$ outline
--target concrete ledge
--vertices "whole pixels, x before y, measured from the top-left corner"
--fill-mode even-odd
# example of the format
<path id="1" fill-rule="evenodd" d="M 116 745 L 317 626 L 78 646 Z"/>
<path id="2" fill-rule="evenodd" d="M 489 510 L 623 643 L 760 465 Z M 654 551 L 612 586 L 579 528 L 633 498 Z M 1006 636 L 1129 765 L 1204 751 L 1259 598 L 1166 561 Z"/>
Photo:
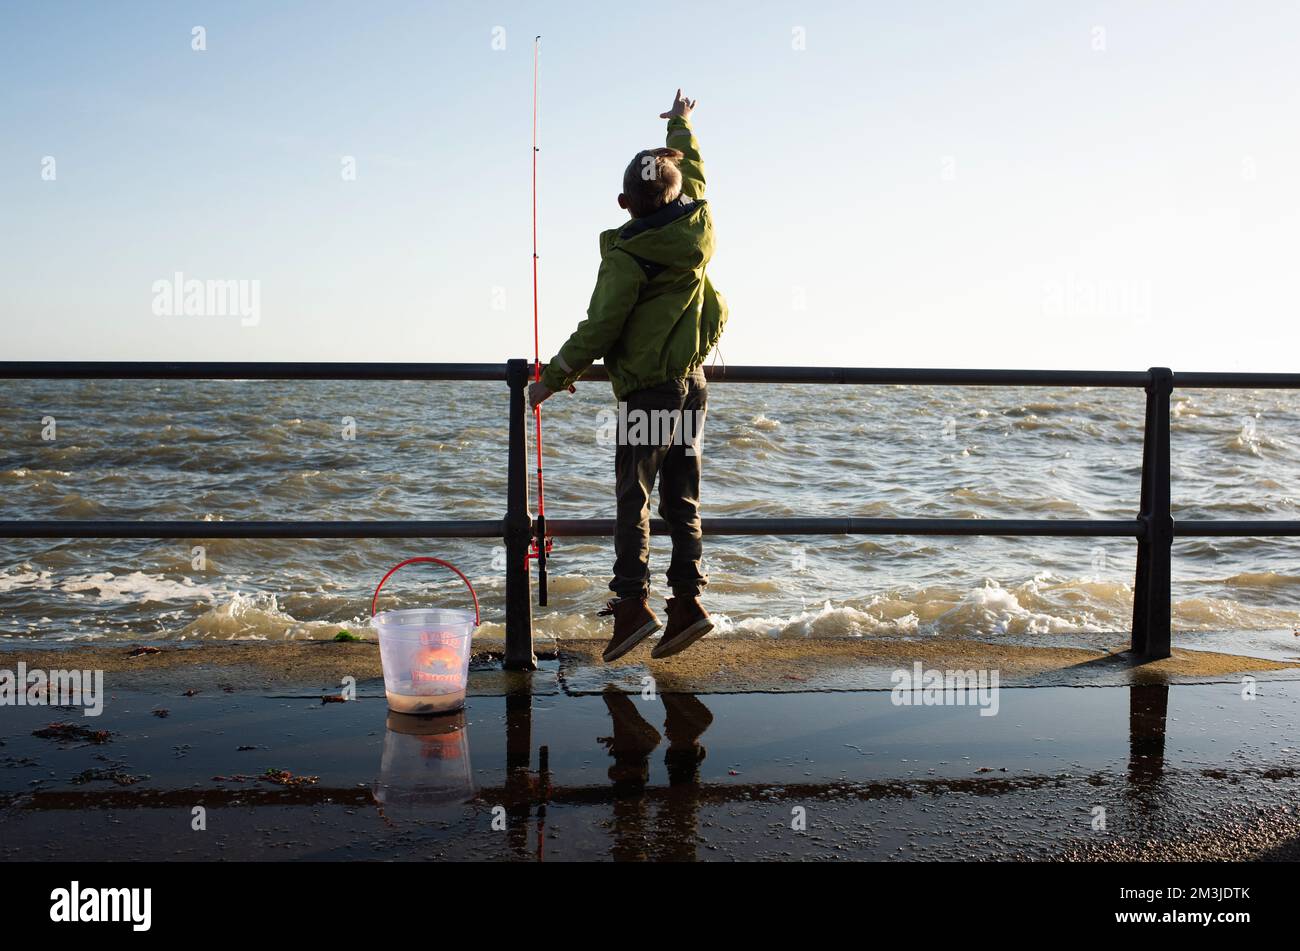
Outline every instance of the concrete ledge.
<path id="1" fill-rule="evenodd" d="M 1286 662 L 1212 652 L 1176 650 L 1170 659 L 1140 664 L 1125 653 L 1073 648 L 1030 647 L 955 639 L 704 639 L 682 654 L 662 661 L 650 660 L 648 644 L 609 666 L 599 659 L 604 640 L 559 640 L 550 654 L 539 644 L 542 669 L 530 675 L 502 671 L 498 654 L 478 653 L 471 670 L 470 693 L 493 696 L 524 688 L 536 693 L 563 691 L 576 694 L 602 692 L 608 685 L 639 691 L 650 676 L 658 692 L 720 693 L 890 689 L 892 672 L 920 663 L 927 670 L 997 670 L 1003 686 L 1113 686 L 1137 683 L 1174 683 L 1237 679 L 1246 672 L 1263 679 L 1300 679 L 1300 661 Z M 8 645 L 0 655 L 0 667 L 14 668 L 20 660 L 30 668 L 100 669 L 106 672 L 108 689 L 225 690 L 331 690 L 347 675 L 382 691 L 379 651 L 373 641 L 342 643 L 314 641 L 264 642 L 236 641 L 159 644 L 159 653 L 132 654 L 133 645 Z"/>
<path id="2" fill-rule="evenodd" d="M 599 660 L 604 641 L 560 641 L 560 679 L 567 693 L 598 692 L 608 683 L 639 691 L 646 675 L 653 676 L 657 691 L 703 693 L 891 689 L 893 672 L 919 663 L 927 670 L 997 670 L 1002 686 L 1097 686 L 1235 679 L 1244 673 L 1275 678 L 1300 678 L 1300 659 L 1293 663 L 1211 652 L 1176 650 L 1171 658 L 1145 664 L 1118 650 L 1108 653 L 1091 649 L 1032 647 L 952 639 L 833 639 L 763 640 L 705 639 L 678 656 L 659 661 L 649 660 L 649 649 L 639 649 L 609 666 Z"/>

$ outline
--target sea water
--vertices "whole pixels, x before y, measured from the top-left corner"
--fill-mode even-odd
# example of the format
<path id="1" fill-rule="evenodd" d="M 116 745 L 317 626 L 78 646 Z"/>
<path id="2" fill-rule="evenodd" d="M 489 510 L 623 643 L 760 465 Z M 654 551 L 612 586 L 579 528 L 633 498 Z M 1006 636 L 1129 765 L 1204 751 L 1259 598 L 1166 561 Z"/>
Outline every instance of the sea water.
<path id="1" fill-rule="evenodd" d="M 167 381 L 25 381 L 0 400 L 0 519 L 502 519 L 506 492 L 507 391 L 498 383 Z M 1144 397 L 1140 389 L 761 385 L 714 383 L 702 439 L 704 517 L 828 516 L 1133 519 L 1138 506 Z M 1133 539 L 858 537 L 705 538 L 706 603 L 718 622 L 713 637 L 991 637 L 1029 643 L 1113 644 L 1124 640 L 1132 617 Z M 365 623 L 374 583 L 403 557 L 429 553 L 453 561 L 470 576 L 483 601 L 482 637 L 503 635 L 505 558 L 501 540 L 195 540 L 7 540 L 0 558 L 0 636 L 61 640 L 326 639 Z M 1300 495 L 1300 396 L 1291 391 L 1176 391 L 1171 402 L 1173 498 L 1176 518 L 1295 519 Z M 1213 647 L 1244 639 L 1294 650 L 1300 617 L 1300 540 L 1283 538 L 1175 540 L 1173 618 L 1175 637 Z M 546 503 L 551 519 L 613 516 L 613 445 L 607 437 L 618 410 L 605 383 L 590 383 L 547 402 Z M 558 538 L 549 560 L 550 604 L 534 613 L 538 633 L 602 638 L 613 543 L 603 538 Z M 385 587 L 384 607 L 470 607 L 463 584 L 436 572 Z M 664 593 L 669 540 L 651 541 L 655 606 Z M 47 415 L 58 420 L 56 439 L 41 439 Z"/>

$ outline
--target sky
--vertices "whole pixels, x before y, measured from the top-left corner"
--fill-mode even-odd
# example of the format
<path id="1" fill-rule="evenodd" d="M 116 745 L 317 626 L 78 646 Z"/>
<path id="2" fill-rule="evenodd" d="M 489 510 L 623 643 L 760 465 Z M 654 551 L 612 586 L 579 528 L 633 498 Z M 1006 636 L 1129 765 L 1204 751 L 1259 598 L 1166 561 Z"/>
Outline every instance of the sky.
<path id="1" fill-rule="evenodd" d="M 732 308 L 720 355 L 726 363 L 1113 369 L 1294 370 L 1300 297 L 1294 266 L 1300 214 L 1300 5 L 1277 2 L 816 2 L 498 3 L 378 2 L 0 2 L 0 325 L 7 359 L 490 361 L 532 356 L 530 176 L 533 36 L 541 34 L 539 216 L 542 358 L 552 355 L 584 314 L 599 261 L 597 234 L 627 220 L 615 203 L 623 168 L 637 150 L 662 143 L 664 112 L 678 86 L 698 101 L 695 117 L 719 239 L 710 273 Z M 177 273 L 183 281 L 236 282 L 246 297 L 207 302 L 204 313 L 168 312 Z"/>

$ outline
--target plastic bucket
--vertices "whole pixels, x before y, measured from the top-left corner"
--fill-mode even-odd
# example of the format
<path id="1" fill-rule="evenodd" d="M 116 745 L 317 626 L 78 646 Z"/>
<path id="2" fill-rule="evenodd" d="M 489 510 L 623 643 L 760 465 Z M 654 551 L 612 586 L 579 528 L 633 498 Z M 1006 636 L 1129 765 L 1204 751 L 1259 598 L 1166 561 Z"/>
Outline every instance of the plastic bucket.
<path id="1" fill-rule="evenodd" d="M 437 714 L 459 711 L 464 705 L 473 631 L 480 621 L 477 596 L 467 578 L 451 564 L 433 557 L 415 557 L 399 563 L 386 574 L 377 587 L 372 602 L 372 625 L 377 633 L 388 706 L 392 712 L 404 714 Z M 384 584 L 399 569 L 413 563 L 434 563 L 448 568 L 457 574 L 469 589 L 474 603 L 474 612 L 451 609 L 407 609 L 376 613 L 377 599 Z"/>

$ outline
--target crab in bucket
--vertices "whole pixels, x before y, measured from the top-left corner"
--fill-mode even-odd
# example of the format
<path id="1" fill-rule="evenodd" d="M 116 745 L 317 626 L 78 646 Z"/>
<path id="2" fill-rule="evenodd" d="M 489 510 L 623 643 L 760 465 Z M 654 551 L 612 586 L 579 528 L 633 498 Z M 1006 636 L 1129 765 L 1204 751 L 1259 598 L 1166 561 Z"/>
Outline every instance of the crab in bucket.
<path id="1" fill-rule="evenodd" d="M 462 662 L 462 656 L 460 650 L 453 646 L 446 645 L 441 635 L 436 633 L 428 633 L 421 636 L 421 641 L 424 646 L 416 655 L 412 678 L 414 683 L 426 683 L 447 682 L 459 684 L 461 677 L 460 670 Z"/>

